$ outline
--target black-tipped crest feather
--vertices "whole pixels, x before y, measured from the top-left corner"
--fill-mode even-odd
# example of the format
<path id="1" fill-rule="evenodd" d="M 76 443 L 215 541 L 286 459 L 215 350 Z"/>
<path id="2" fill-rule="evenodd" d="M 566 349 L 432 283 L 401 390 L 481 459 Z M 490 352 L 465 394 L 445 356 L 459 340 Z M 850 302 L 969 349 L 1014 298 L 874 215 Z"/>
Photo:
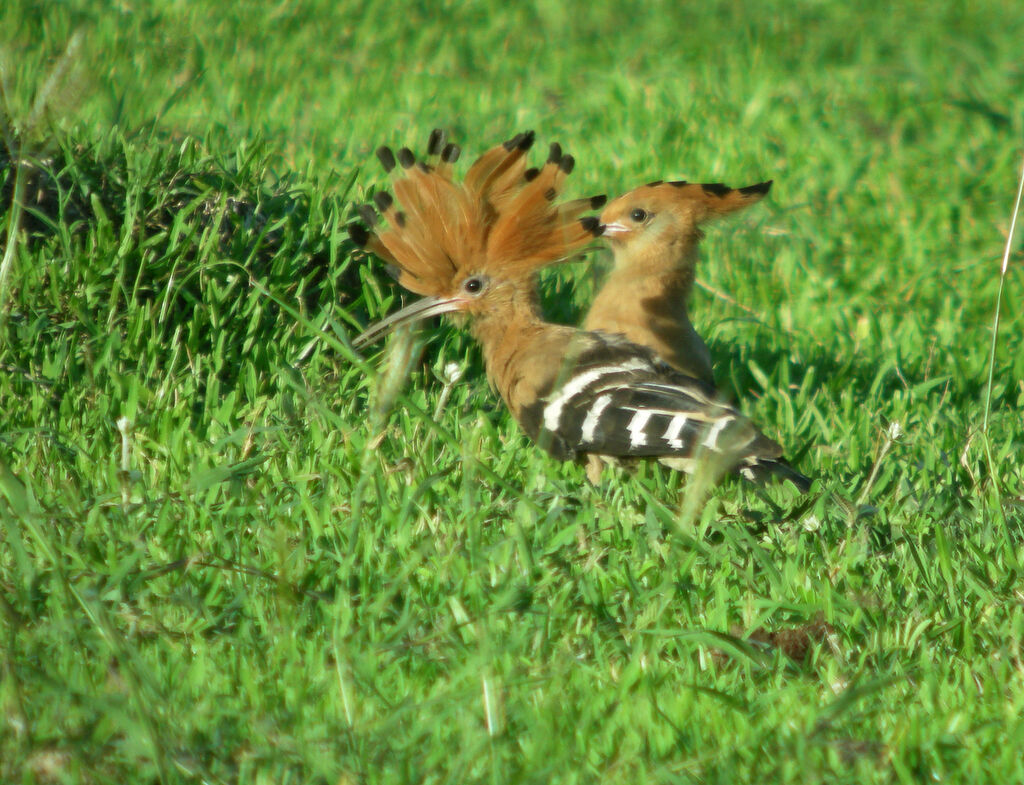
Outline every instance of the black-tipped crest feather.
<path id="1" fill-rule="evenodd" d="M 764 182 L 740 188 L 739 192 L 744 195 L 763 195 L 769 192 L 773 184 L 773 180 L 769 180 Z"/>
<path id="2" fill-rule="evenodd" d="M 720 197 L 727 196 L 733 189 L 723 183 L 706 183 L 701 185 L 702 189 L 707 193 Z"/>
<path id="3" fill-rule="evenodd" d="M 386 172 L 389 173 L 395 168 L 396 164 L 395 157 L 392 150 L 386 146 L 382 146 L 377 149 L 376 154 Z"/>
<path id="4" fill-rule="evenodd" d="M 442 150 L 444 143 L 444 132 L 442 129 L 436 128 L 431 131 L 428 141 L 427 148 L 427 154 L 431 156 L 438 155 Z"/>
<path id="5" fill-rule="evenodd" d="M 370 234 L 366 227 L 357 223 L 351 223 L 346 226 L 349 237 L 355 245 L 361 248 L 366 246 L 369 239 Z"/>
<path id="6" fill-rule="evenodd" d="M 371 205 L 367 204 L 363 204 L 357 207 L 357 212 L 359 216 L 364 222 L 368 226 L 372 228 L 376 225 L 378 218 L 376 213 Z"/>

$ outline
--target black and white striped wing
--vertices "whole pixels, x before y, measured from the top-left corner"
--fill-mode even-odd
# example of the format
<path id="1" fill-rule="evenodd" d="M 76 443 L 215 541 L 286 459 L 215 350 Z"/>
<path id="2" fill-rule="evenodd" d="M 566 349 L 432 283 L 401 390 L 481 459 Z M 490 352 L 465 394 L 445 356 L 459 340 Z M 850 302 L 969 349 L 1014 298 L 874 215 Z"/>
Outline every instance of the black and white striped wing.
<path id="1" fill-rule="evenodd" d="M 781 455 L 781 447 L 760 433 L 754 425 L 735 409 L 715 400 L 709 389 L 700 382 L 675 374 L 665 374 L 644 360 L 638 360 L 627 367 L 593 369 L 570 380 L 547 399 L 543 412 L 542 428 L 570 444 L 578 445 L 578 451 L 618 457 L 656 457 L 693 458 L 705 453 L 726 456 L 731 464 L 749 456 L 773 458 Z"/>
<path id="2" fill-rule="evenodd" d="M 523 412 L 522 424 L 532 438 L 555 456 L 565 460 L 589 453 L 616 458 L 654 458 L 678 470 L 692 471 L 700 461 L 717 459 L 750 480 L 763 481 L 771 475 L 793 481 L 803 491 L 811 482 L 782 461 L 782 446 L 761 433 L 741 412 L 719 400 L 713 388 L 702 381 L 678 373 L 646 349 L 614 336 L 592 333 L 596 343 L 580 355 L 551 391 Z"/>

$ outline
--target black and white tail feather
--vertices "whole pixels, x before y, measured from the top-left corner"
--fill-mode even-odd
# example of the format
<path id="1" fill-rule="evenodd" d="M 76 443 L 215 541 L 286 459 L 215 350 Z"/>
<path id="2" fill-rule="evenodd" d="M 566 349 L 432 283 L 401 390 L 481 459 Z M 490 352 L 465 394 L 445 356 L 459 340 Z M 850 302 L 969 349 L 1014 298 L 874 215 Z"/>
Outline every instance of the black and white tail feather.
<path id="1" fill-rule="evenodd" d="M 693 473 L 699 465 L 716 462 L 726 471 L 733 471 L 747 480 L 760 484 L 773 479 L 789 480 L 802 492 L 809 490 L 812 481 L 785 462 L 781 445 L 764 435 L 739 411 L 720 400 L 710 385 L 676 371 L 650 351 L 615 335 L 590 331 L 588 345 L 571 361 L 554 386 L 523 412 L 522 423 L 530 436 L 554 456 L 567 461 L 588 453 L 612 459 L 654 458 L 673 469 Z"/>

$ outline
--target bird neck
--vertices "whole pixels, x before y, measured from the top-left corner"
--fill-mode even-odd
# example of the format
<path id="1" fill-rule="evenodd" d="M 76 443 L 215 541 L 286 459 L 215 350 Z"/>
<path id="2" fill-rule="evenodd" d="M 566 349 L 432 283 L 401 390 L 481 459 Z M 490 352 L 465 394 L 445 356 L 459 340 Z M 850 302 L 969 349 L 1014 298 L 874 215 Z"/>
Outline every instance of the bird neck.
<path id="1" fill-rule="evenodd" d="M 488 379 L 501 396 L 515 417 L 519 419 L 524 406 L 535 400 L 540 390 L 550 387 L 561 366 L 563 350 L 569 343 L 575 331 L 571 328 L 545 322 L 541 315 L 535 287 L 531 283 L 503 298 L 482 313 L 474 316 L 470 331 L 481 347 Z"/>
<path id="2" fill-rule="evenodd" d="M 646 297 L 655 295 L 679 302 L 686 302 L 694 284 L 699 234 L 695 237 L 683 235 L 675 237 L 671 241 L 652 244 L 638 252 L 616 251 L 615 263 L 606 286 L 609 290 L 619 292 L 625 297 Z"/>
<path id="3" fill-rule="evenodd" d="M 492 345 L 503 342 L 513 336 L 517 330 L 543 323 L 536 291 L 534 285 L 509 287 L 487 303 L 487 307 L 482 312 L 474 314 L 471 329 L 473 336 L 483 345 Z"/>

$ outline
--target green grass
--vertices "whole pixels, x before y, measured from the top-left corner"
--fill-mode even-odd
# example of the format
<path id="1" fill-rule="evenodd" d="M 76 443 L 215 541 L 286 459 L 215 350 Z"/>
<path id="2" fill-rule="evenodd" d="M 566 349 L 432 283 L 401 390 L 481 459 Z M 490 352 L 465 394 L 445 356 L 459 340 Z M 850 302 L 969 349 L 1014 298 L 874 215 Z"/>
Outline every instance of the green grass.
<path id="1" fill-rule="evenodd" d="M 75 29 L 83 32 L 73 74 L 53 94 L 50 119 L 19 139 L 34 157 L 0 325 L 0 782 L 493 783 L 1013 782 L 1024 780 L 1024 485 L 1020 412 L 1024 402 L 1024 302 L 1019 250 L 1010 258 L 987 435 L 981 434 L 994 303 L 1024 136 L 1024 15 L 1011 3 L 788 3 L 426 4 L 134 2 L 8 0 L 0 8 L 7 99 L 17 127 Z M 693 310 L 711 344 L 722 389 L 821 481 L 809 498 L 725 482 L 693 520 L 680 513 L 686 482 L 650 466 L 593 489 L 579 467 L 555 463 L 530 446 L 484 383 L 477 351 L 452 325 L 431 326 L 414 348 L 410 383 L 389 393 L 386 355 L 354 363 L 346 338 L 401 297 L 375 266 L 352 260 L 344 229 L 352 203 L 384 178 L 371 153 L 377 144 L 422 146 L 432 126 L 449 127 L 471 154 L 526 127 L 576 154 L 575 194 L 621 191 L 654 178 L 777 182 L 766 203 L 709 231 L 699 277 L 736 304 L 700 289 Z M 545 276 L 545 305 L 556 319 L 576 319 L 604 256 Z M 14 174 L 4 153 L 0 235 L 7 238 Z M 447 386 L 445 365 L 456 362 L 464 378 Z"/>

